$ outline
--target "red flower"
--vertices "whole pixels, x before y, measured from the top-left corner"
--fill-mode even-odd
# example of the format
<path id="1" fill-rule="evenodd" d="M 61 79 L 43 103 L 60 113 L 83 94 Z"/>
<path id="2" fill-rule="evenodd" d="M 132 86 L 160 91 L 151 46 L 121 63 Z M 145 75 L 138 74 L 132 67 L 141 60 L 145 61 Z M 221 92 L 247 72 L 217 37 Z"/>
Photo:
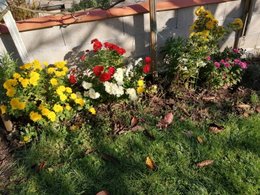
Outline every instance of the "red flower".
<path id="1" fill-rule="evenodd" d="M 98 39 L 94 38 L 96 39 L 91 40 L 91 44 L 93 44 L 93 43 L 98 41 Z"/>
<path id="2" fill-rule="evenodd" d="M 81 61 L 85 61 L 86 57 L 86 55 L 84 53 L 80 58 Z"/>
<path id="3" fill-rule="evenodd" d="M 97 77 L 100 76 L 101 72 L 105 69 L 104 68 L 103 66 L 98 66 L 98 65 L 94 67 L 93 68 L 92 70 L 93 72 Z"/>
<path id="4" fill-rule="evenodd" d="M 105 72 L 101 74 L 99 78 L 100 81 L 102 82 L 109 81 L 111 78 L 111 74 L 106 72 Z"/>
<path id="5" fill-rule="evenodd" d="M 102 43 L 101 42 L 97 40 L 97 42 L 96 40 L 93 44 L 93 48 L 94 52 L 95 52 L 99 51 L 102 47 Z"/>
<path id="6" fill-rule="evenodd" d="M 146 74 L 148 74 L 149 73 L 151 68 L 150 64 L 146 64 L 143 68 L 143 72 Z"/>
<path id="7" fill-rule="evenodd" d="M 113 45 L 112 43 L 106 42 L 104 44 L 105 49 L 106 48 L 111 49 Z"/>
<path id="8" fill-rule="evenodd" d="M 76 76 L 74 74 L 70 74 L 69 78 L 69 82 L 72 84 L 75 84 L 77 81 Z"/>
<path id="9" fill-rule="evenodd" d="M 145 57 L 145 62 L 146 64 L 150 64 L 151 62 L 151 57 Z"/>
<path id="10" fill-rule="evenodd" d="M 120 55 L 124 55 L 122 54 L 126 53 L 126 50 L 122 48 L 118 48 L 117 51 L 117 53 Z"/>
<path id="11" fill-rule="evenodd" d="M 112 77 L 115 72 L 115 68 L 112 66 L 108 68 L 108 72 Z"/>

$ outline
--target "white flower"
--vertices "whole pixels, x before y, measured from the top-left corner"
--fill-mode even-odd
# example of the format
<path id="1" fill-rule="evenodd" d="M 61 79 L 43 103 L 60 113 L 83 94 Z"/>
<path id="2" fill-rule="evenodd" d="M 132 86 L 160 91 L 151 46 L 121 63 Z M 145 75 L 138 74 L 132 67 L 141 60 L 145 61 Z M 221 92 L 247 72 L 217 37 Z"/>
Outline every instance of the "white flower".
<path id="1" fill-rule="evenodd" d="M 86 90 L 90 89 L 92 87 L 92 83 L 91 83 L 84 81 L 82 83 L 82 87 Z"/>
<path id="2" fill-rule="evenodd" d="M 88 92 L 88 96 L 92 99 L 98 99 L 100 97 L 100 93 L 96 92 L 95 91 L 93 88 L 90 88 Z"/>
<path id="3" fill-rule="evenodd" d="M 118 68 L 114 74 L 113 76 L 116 81 L 118 85 L 122 85 L 125 83 L 123 82 L 125 69 L 121 68 Z"/>
<path id="4" fill-rule="evenodd" d="M 124 88 L 121 86 L 114 83 L 106 82 L 104 83 L 105 89 L 105 90 L 108 94 L 117 96 L 118 97 L 122 96 L 124 93 Z"/>
<path id="5" fill-rule="evenodd" d="M 133 88 L 129 88 L 125 91 L 127 92 L 125 93 L 129 95 L 129 99 L 133 101 L 135 101 L 139 98 L 138 97 L 136 93 L 136 90 Z"/>

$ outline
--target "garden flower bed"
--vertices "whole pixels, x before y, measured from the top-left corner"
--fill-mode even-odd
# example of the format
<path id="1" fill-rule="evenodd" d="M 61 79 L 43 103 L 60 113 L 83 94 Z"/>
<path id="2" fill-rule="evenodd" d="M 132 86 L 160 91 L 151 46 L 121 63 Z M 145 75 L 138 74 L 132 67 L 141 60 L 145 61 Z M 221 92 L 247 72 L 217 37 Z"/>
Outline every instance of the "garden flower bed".
<path id="1" fill-rule="evenodd" d="M 14 153 L 10 162 L 16 161 L 11 173 L 5 174 L 5 183 L 0 184 L 3 193 L 70 194 L 94 194 L 102 190 L 107 194 L 144 194 L 177 193 L 185 194 L 228 193 L 255 194 L 259 193 L 258 179 L 259 175 L 259 133 L 258 128 L 260 124 L 259 115 L 260 110 L 259 91 L 245 87 L 251 81 L 244 82 L 242 75 L 260 67 L 245 56 L 247 52 L 239 48 L 226 48 L 223 52 L 218 48 L 218 41 L 231 31 L 240 29 L 243 24 L 238 17 L 226 27 L 220 26 L 210 11 L 201 6 L 196 11 L 197 18 L 192 26 L 189 39 L 170 38 L 162 50 L 165 71 L 158 72 L 158 77 L 153 77 L 151 70 L 151 58 L 147 56 L 131 61 L 124 58 L 125 49 L 116 44 L 95 39 L 91 40 L 92 48 L 84 51 L 77 63 L 69 64 L 63 61 L 50 64 L 36 60 L 20 66 L 7 55 L 1 58 L 1 82 L 0 107 L 2 116 L 9 116 L 13 125 L 10 133 L 5 131 L 5 137 Z"/>

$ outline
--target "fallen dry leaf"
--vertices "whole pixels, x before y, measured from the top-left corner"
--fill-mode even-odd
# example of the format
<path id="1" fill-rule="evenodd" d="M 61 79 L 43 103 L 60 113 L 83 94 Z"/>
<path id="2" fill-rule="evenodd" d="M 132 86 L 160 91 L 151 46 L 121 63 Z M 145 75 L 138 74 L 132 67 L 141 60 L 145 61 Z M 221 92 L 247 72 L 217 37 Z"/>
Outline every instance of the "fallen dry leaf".
<path id="1" fill-rule="evenodd" d="M 259 113 L 260 113 L 260 106 L 257 106 L 255 109 L 256 112 Z"/>
<path id="2" fill-rule="evenodd" d="M 148 156 L 147 158 L 146 156 L 146 160 L 145 163 L 148 169 L 152 170 L 156 170 L 157 168 L 157 167 L 153 160 Z"/>
<path id="3" fill-rule="evenodd" d="M 109 192 L 105 190 L 103 190 L 99 192 L 95 195 L 109 195 Z"/>
<path id="4" fill-rule="evenodd" d="M 214 96 L 206 96 L 202 97 L 202 100 L 207 101 L 212 101 L 216 99 L 216 97 Z"/>
<path id="5" fill-rule="evenodd" d="M 251 108 L 251 106 L 247 104 L 238 104 L 237 107 L 243 109 L 243 110 L 247 110 Z"/>
<path id="6" fill-rule="evenodd" d="M 214 160 L 204 160 L 204 161 L 197 163 L 196 166 L 200 168 L 211 165 L 212 163 L 213 165 Z"/>
<path id="7" fill-rule="evenodd" d="M 197 140 L 201 145 L 204 141 L 203 138 L 201 136 L 197 136 Z"/>
<path id="8" fill-rule="evenodd" d="M 133 127 L 130 129 L 132 132 L 140 131 L 143 131 L 144 129 L 145 128 L 139 125 L 137 125 Z"/>
<path id="9" fill-rule="evenodd" d="M 169 112 L 171 113 L 167 113 L 164 117 L 164 118 L 160 120 L 160 121 L 157 125 L 157 127 L 162 128 L 167 128 L 173 121 L 173 113 Z"/>
<path id="10" fill-rule="evenodd" d="M 139 121 L 139 119 L 137 117 L 133 116 L 131 120 L 130 126 L 133 127 L 137 125 Z"/>
<path id="11" fill-rule="evenodd" d="M 224 130 L 224 126 L 221 126 L 214 123 L 210 123 L 212 124 L 209 124 L 209 131 L 216 134 L 222 132 Z"/>

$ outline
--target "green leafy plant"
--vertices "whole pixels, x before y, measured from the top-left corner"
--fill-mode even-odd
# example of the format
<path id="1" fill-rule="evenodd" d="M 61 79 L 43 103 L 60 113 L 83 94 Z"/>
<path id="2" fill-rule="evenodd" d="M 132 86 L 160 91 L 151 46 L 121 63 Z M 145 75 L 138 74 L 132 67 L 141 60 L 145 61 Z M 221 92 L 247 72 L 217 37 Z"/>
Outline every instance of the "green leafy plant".
<path id="1" fill-rule="evenodd" d="M 82 95 L 69 86 L 67 75 L 69 70 L 65 61 L 57 62 L 52 65 L 45 63 L 41 64 L 38 60 L 19 66 L 7 56 L 2 59 L 2 65 L 0 68 L 1 77 L 4 76 L 1 80 L 1 88 L 2 86 L 1 95 L 0 106 L 2 114 L 7 114 L 14 118 L 23 118 L 23 120 L 36 122 L 43 125 L 47 122 L 55 122 L 71 116 L 76 110 L 89 107 L 88 102 L 82 98 Z"/>
<path id="2" fill-rule="evenodd" d="M 206 67 L 201 69 L 200 75 L 200 79 L 203 79 L 203 82 L 210 88 L 214 88 L 229 87 L 234 85 L 241 81 L 242 77 L 243 70 L 247 69 L 248 65 L 246 61 L 241 57 L 245 54 L 245 50 L 241 49 L 239 49 L 225 48 L 224 51 L 215 53 L 208 58 L 208 62 Z"/>
<path id="3" fill-rule="evenodd" d="M 197 86 L 197 82 L 199 78 L 200 69 L 204 68 L 207 64 L 207 60 L 209 56 L 214 54 L 219 51 L 218 43 L 226 34 L 232 30 L 237 30 L 243 26 L 243 24 L 241 20 L 237 18 L 231 23 L 227 27 L 219 26 L 218 22 L 210 11 L 201 6 L 195 12 L 197 18 L 194 22 L 190 29 L 191 32 L 189 38 L 185 42 L 178 39 L 171 38 L 163 49 L 165 58 L 164 57 L 164 61 L 171 64 L 173 68 L 169 70 L 173 72 L 174 77 L 173 82 L 178 85 L 183 85 L 187 88 L 193 88 Z M 177 46 L 178 50 L 172 49 L 175 46 Z M 169 43 L 173 45 L 169 47 Z"/>

